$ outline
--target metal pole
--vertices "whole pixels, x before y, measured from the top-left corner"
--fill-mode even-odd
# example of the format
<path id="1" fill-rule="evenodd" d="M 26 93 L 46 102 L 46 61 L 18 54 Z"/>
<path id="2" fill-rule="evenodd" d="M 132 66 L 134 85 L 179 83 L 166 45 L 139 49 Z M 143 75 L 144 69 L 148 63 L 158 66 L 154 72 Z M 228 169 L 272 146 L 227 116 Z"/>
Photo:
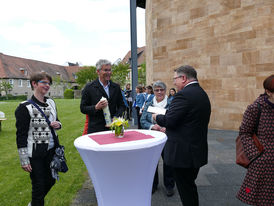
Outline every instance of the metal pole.
<path id="1" fill-rule="evenodd" d="M 130 0 L 130 17 L 131 43 L 131 61 L 132 79 L 132 95 L 133 101 L 134 101 L 136 97 L 136 93 L 135 89 L 138 84 L 138 78 L 137 59 L 137 35 L 136 16 L 136 0 Z M 137 116 L 136 111 L 134 108 L 132 112 L 135 126 L 137 123 Z"/>

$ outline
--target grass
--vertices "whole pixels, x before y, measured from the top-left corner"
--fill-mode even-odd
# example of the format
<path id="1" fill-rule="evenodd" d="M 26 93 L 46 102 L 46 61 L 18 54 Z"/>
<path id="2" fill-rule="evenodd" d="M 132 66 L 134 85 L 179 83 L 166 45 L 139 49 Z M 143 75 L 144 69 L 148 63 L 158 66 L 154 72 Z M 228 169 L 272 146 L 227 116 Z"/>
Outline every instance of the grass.
<path id="1" fill-rule="evenodd" d="M 56 182 L 56 183 L 46 197 L 45 201 L 45 205 L 54 206 L 69 206 L 72 201 L 85 180 L 87 176 L 86 168 L 78 152 L 74 146 L 74 140 L 82 134 L 85 119 L 85 115 L 81 114 L 79 107 L 80 103 L 80 99 L 72 100 L 56 99 L 55 101 L 57 105 L 58 113 L 58 117 L 62 124 L 62 129 L 58 131 L 60 143 L 65 146 L 65 153 L 69 170 L 66 174 L 60 173 L 60 180 Z M 5 113 L 7 120 L 2 122 L 2 130 L 0 133 L 0 206 L 26 206 L 31 200 L 31 184 L 29 174 L 21 169 L 16 143 L 16 133 L 14 112 L 19 103 L 18 101 L 7 101 L 5 102 L 0 102 L 0 111 Z"/>

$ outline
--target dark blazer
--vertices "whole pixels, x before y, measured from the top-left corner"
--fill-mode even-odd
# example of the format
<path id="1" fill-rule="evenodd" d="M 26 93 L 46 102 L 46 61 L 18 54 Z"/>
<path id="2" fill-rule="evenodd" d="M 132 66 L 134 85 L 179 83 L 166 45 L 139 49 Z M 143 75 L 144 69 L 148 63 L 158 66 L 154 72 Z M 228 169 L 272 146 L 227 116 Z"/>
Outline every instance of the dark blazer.
<path id="1" fill-rule="evenodd" d="M 103 131 L 107 130 L 109 129 L 105 127 L 105 119 L 103 114 L 103 110 L 97 110 L 95 109 L 95 105 L 99 102 L 103 95 L 108 101 L 108 104 L 112 119 L 115 115 L 117 117 L 122 116 L 122 115 L 126 108 L 124 104 L 123 99 L 121 92 L 120 86 L 114 82 L 110 81 L 109 90 L 109 95 L 110 95 L 109 99 L 104 89 L 100 83 L 98 77 L 97 79 L 91 82 L 86 85 L 82 92 L 82 97 L 80 107 L 81 112 L 89 115 L 88 133 Z"/>
<path id="2" fill-rule="evenodd" d="M 210 119 L 211 108 L 209 99 L 205 91 L 200 87 L 198 83 L 194 83 L 187 86 L 177 93 L 175 95 L 170 105 L 169 109 L 165 115 L 157 115 L 156 119 L 158 124 L 166 127 L 166 133 L 168 137 L 165 147 L 164 157 L 166 164 L 174 167 L 189 168 L 198 168 L 206 164 L 208 160 L 208 153 L 207 136 L 209 119 Z"/>

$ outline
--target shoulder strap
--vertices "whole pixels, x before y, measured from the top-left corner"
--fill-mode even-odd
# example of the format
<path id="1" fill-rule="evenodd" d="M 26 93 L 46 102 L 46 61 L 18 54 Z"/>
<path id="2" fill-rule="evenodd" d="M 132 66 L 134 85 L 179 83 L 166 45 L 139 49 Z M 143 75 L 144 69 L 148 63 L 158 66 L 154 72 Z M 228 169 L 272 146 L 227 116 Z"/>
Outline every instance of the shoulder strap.
<path id="1" fill-rule="evenodd" d="M 48 125 L 51 131 L 55 144 L 58 148 L 59 145 L 59 142 L 53 129 L 50 125 L 51 124 L 48 118 L 45 114 L 41 109 L 33 100 L 29 99 L 28 102 L 35 106 L 38 110 L 44 117 L 45 118 Z"/>
<path id="2" fill-rule="evenodd" d="M 258 112 L 257 116 L 255 130 L 254 132 L 257 136 L 259 122 L 261 114 L 261 106 L 258 102 L 257 106 L 258 108 Z"/>

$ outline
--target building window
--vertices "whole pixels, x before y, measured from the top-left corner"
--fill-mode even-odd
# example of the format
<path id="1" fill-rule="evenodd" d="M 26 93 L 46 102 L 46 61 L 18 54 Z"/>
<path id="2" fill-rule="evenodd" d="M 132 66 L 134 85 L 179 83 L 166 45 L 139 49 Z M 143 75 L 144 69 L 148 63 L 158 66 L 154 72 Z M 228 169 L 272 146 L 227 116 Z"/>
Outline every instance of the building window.
<path id="1" fill-rule="evenodd" d="M 30 80 L 27 80 L 27 87 L 31 87 L 30 82 Z"/>
<path id="2" fill-rule="evenodd" d="M 28 71 L 24 68 L 19 68 L 19 69 L 23 75 L 28 75 Z"/>
<path id="3" fill-rule="evenodd" d="M 14 82 L 13 79 L 9 79 L 9 84 L 12 85 L 13 85 Z"/>
<path id="4" fill-rule="evenodd" d="M 20 79 L 18 81 L 18 86 L 21 87 L 23 86 L 23 81 L 24 80 Z"/>

